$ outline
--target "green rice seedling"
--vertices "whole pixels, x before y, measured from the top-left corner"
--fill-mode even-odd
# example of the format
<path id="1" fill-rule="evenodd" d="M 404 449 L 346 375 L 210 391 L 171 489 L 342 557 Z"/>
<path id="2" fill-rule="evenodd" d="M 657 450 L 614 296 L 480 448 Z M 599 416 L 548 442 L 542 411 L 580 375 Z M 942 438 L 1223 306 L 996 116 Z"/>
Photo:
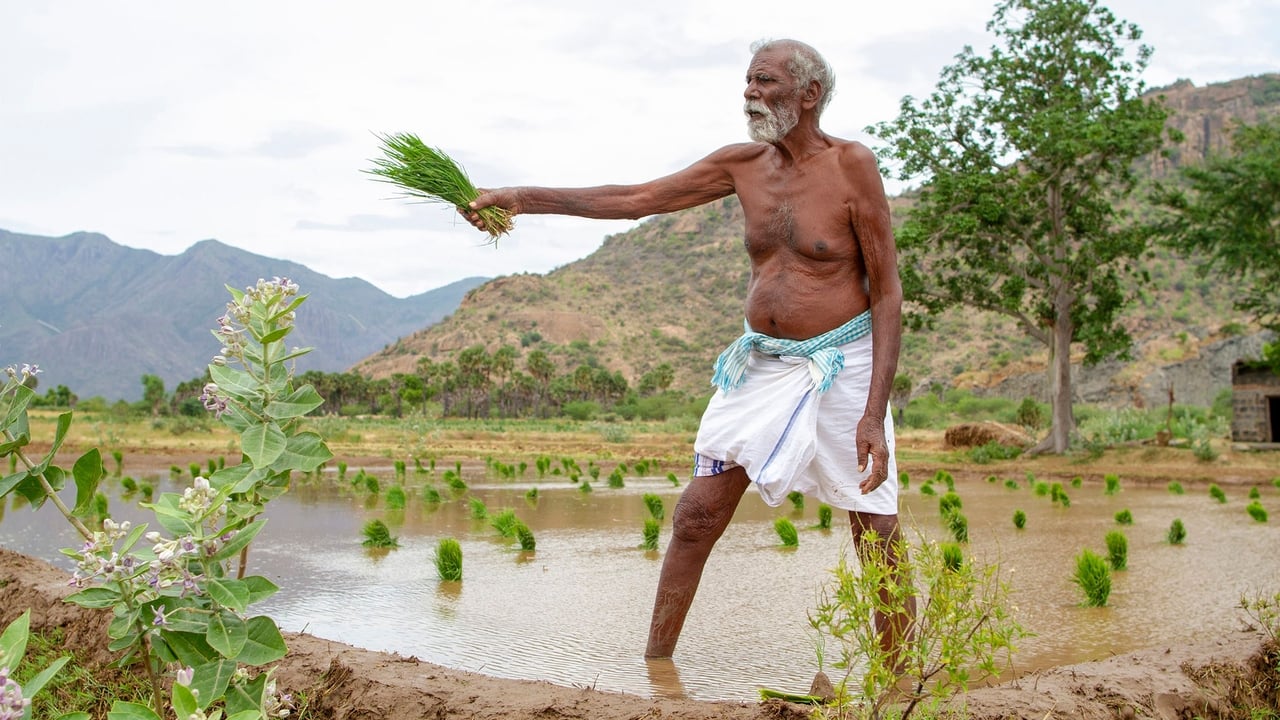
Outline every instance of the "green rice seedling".
<path id="1" fill-rule="evenodd" d="M 139 484 L 140 493 L 144 501 L 150 502 L 154 496 L 154 488 L 152 484 L 145 482 Z"/>
<path id="2" fill-rule="evenodd" d="M 1020 487 L 1016 481 L 1012 479 L 1007 479 L 1004 483 L 1004 488 L 1011 490 L 1018 490 Z"/>
<path id="3" fill-rule="evenodd" d="M 954 491 L 955 487 L 953 475 L 948 470 L 940 469 L 935 474 L 933 481 L 937 483 L 941 483 L 945 485 L 949 491 Z"/>
<path id="4" fill-rule="evenodd" d="M 1187 536 L 1187 532 L 1183 523 L 1180 519 L 1175 518 L 1172 522 L 1167 532 L 1166 537 L 1167 541 L 1173 545 L 1180 545 L 1184 543 Z"/>
<path id="5" fill-rule="evenodd" d="M 580 478 L 579 474 L 573 473 L 568 476 L 569 481 L 576 484 Z"/>
<path id="6" fill-rule="evenodd" d="M 526 501 L 532 503 L 536 503 L 539 497 L 539 489 L 535 486 L 526 491 L 525 496 Z"/>
<path id="7" fill-rule="evenodd" d="M 824 530 L 830 530 L 832 523 L 833 511 L 831 506 L 824 503 L 820 503 L 817 510 L 818 520 L 817 528 Z"/>
<path id="8" fill-rule="evenodd" d="M 514 530 L 520 546 L 521 550 L 525 552 L 534 552 L 536 549 L 536 539 L 530 528 L 522 521 L 517 520 Z"/>
<path id="9" fill-rule="evenodd" d="M 212 458 L 209 458 L 206 464 L 207 472 L 210 476 L 217 472 L 218 468 L 216 459 Z"/>
<path id="10" fill-rule="evenodd" d="M 455 538 L 443 538 L 438 543 L 435 555 L 435 563 L 438 574 L 441 580 L 450 581 L 462 581 L 463 557 L 461 546 Z"/>
<path id="11" fill-rule="evenodd" d="M 593 492 L 593 488 L 589 481 L 583 481 L 578 487 L 579 492 L 584 494 Z"/>
<path id="12" fill-rule="evenodd" d="M 551 466 L 551 457 L 543 455 L 535 458 L 535 469 L 539 478 L 544 478 Z"/>
<path id="13" fill-rule="evenodd" d="M 490 524 L 503 538 L 511 538 L 516 536 L 516 528 L 520 522 L 512 509 L 503 509 L 495 515 L 489 517 Z"/>
<path id="14" fill-rule="evenodd" d="M 217 459 L 217 469 L 221 470 L 225 468 L 225 456 L 220 455 Z"/>
<path id="15" fill-rule="evenodd" d="M 794 547 L 798 546 L 798 535 L 797 530 L 793 523 L 786 517 L 777 517 L 774 522 L 774 528 L 783 546 L 788 547 Z"/>
<path id="16" fill-rule="evenodd" d="M 986 476 L 986 482 L 994 484 L 994 483 L 998 482 L 999 479 L 995 474 Z"/>
<path id="17" fill-rule="evenodd" d="M 1246 511 L 1256 522 L 1263 523 L 1267 522 L 1268 518 L 1267 510 L 1263 506 L 1258 500 L 1254 500 L 1246 506 Z"/>
<path id="18" fill-rule="evenodd" d="M 1083 481 L 1081 476 L 1077 475 L 1071 479 L 1070 483 L 1073 488 L 1078 488 L 1082 486 Z"/>
<path id="19" fill-rule="evenodd" d="M 962 502 L 960 496 L 953 491 L 949 491 L 939 497 L 939 514 L 944 520 L 949 514 L 959 511 L 962 507 Z"/>
<path id="20" fill-rule="evenodd" d="M 394 467 L 395 477 L 397 481 L 403 482 L 406 476 L 407 466 L 406 462 L 402 460 L 396 460 L 394 463 Z"/>
<path id="21" fill-rule="evenodd" d="M 132 476 L 124 476 L 121 480 L 122 489 L 127 493 L 132 493 L 137 491 L 138 487 L 137 481 Z"/>
<path id="22" fill-rule="evenodd" d="M 910 484 L 910 477 L 908 472 L 904 470 L 899 472 L 899 476 L 898 477 L 900 489 L 904 490 L 909 488 Z"/>
<path id="23" fill-rule="evenodd" d="M 1124 525 L 1131 525 L 1133 522 L 1133 517 L 1131 511 L 1126 508 L 1114 514 L 1114 519 L 1117 524 Z"/>
<path id="24" fill-rule="evenodd" d="M 123 455 L 122 451 L 116 450 L 112 450 L 110 454 L 114 460 L 115 466 L 113 473 L 114 477 L 120 477 L 122 473 L 123 461 Z"/>
<path id="25" fill-rule="evenodd" d="M 518 465 L 518 473 L 522 478 L 526 475 L 528 468 L 528 463 L 524 461 L 520 461 Z"/>
<path id="26" fill-rule="evenodd" d="M 964 543 L 968 542 L 969 538 L 967 517 L 962 512 L 957 511 L 950 513 L 947 517 L 947 524 L 949 529 L 957 542 Z"/>
<path id="27" fill-rule="evenodd" d="M 588 474 L 594 481 L 598 481 L 600 476 L 601 468 L 593 462 L 589 462 Z"/>
<path id="28" fill-rule="evenodd" d="M 634 467 L 635 475 L 643 477 L 648 473 L 649 467 L 649 461 L 645 459 L 641 459 L 635 463 Z"/>
<path id="29" fill-rule="evenodd" d="M 644 520 L 643 532 L 641 548 L 648 551 L 653 551 L 658 549 L 658 543 L 660 531 L 660 524 L 657 519 L 650 517 Z"/>
<path id="30" fill-rule="evenodd" d="M 199 476 L 201 471 L 201 465 L 196 462 L 191 462 L 188 467 L 189 473 L 193 479 Z"/>
<path id="31" fill-rule="evenodd" d="M 946 542 L 942 542 L 939 546 L 941 552 L 943 564 L 946 569 L 951 572 L 958 572 L 962 568 L 964 560 L 963 550 L 958 543 Z"/>
<path id="32" fill-rule="evenodd" d="M 415 474 L 428 474 L 428 470 L 422 463 L 421 458 L 415 456 L 413 459 L 414 461 L 415 469 L 414 467 Z"/>
<path id="33" fill-rule="evenodd" d="M 1177 495 L 1183 495 L 1185 491 L 1181 483 L 1174 481 L 1170 481 L 1167 486 L 1168 491 L 1172 494 Z"/>
<path id="34" fill-rule="evenodd" d="M 365 171 L 375 176 L 376 180 L 396 186 L 402 196 L 427 202 L 451 205 L 463 212 L 470 212 L 468 205 L 480 195 L 462 167 L 440 149 L 429 147 L 415 135 L 408 133 L 377 134 L 383 156 L 372 159 L 373 168 Z M 511 231 L 513 224 L 511 213 L 500 207 L 489 207 L 478 211 L 492 242 L 496 243 L 499 237 Z"/>
<path id="35" fill-rule="evenodd" d="M 376 476 L 362 472 L 363 476 L 363 488 L 371 495 L 377 495 L 380 491 L 380 483 Z"/>
<path id="36" fill-rule="evenodd" d="M 1013 523 L 1016 529 L 1021 530 L 1025 528 L 1027 518 L 1025 512 L 1020 509 L 1016 509 L 1013 514 Z"/>
<path id="37" fill-rule="evenodd" d="M 181 468 L 177 465 L 171 465 L 169 469 L 170 478 L 174 480 L 178 479 L 182 474 Z M 16 457 L 16 455 L 12 457 Z"/>
<path id="38" fill-rule="evenodd" d="M 624 463 L 620 463 L 617 468 L 619 472 L 621 472 L 624 476 L 629 473 L 629 467 Z"/>
<path id="39" fill-rule="evenodd" d="M 796 491 L 792 491 L 788 493 L 787 498 L 792 504 L 793 510 L 798 511 L 804 510 L 805 500 L 803 493 Z"/>
<path id="40" fill-rule="evenodd" d="M 480 498 L 472 496 L 468 498 L 470 517 L 474 520 L 485 520 L 488 516 L 488 512 L 486 504 Z"/>
<path id="41" fill-rule="evenodd" d="M 1280 490 L 1280 476 L 1276 476 L 1278 477 L 1273 478 L 1271 482 L 1272 482 L 1273 486 Z"/>
<path id="42" fill-rule="evenodd" d="M 423 489 L 423 500 L 425 504 L 436 505 L 442 502 L 443 499 L 438 489 L 433 485 L 426 485 Z"/>
<path id="43" fill-rule="evenodd" d="M 1108 474 L 1104 476 L 1104 495 L 1113 495 L 1121 491 L 1120 478 L 1114 474 Z"/>
<path id="44" fill-rule="evenodd" d="M 450 489 L 459 492 L 465 492 L 468 488 L 467 483 L 463 480 L 458 471 L 454 470 L 446 470 L 442 475 L 442 479 Z"/>
<path id="45" fill-rule="evenodd" d="M 401 510 L 405 508 L 407 496 L 403 487 L 399 484 L 388 487 L 385 494 L 384 501 L 386 508 L 392 510 Z"/>
<path id="46" fill-rule="evenodd" d="M 680 480 L 674 473 L 670 472 L 666 475 L 668 480 L 672 485 L 674 487 L 680 487 Z"/>
<path id="47" fill-rule="evenodd" d="M 91 515 L 100 521 L 109 517 L 109 501 L 107 497 L 104 493 L 99 492 L 94 494 L 91 503 Z"/>
<path id="48" fill-rule="evenodd" d="M 361 545 L 371 548 L 394 548 L 399 547 L 398 539 L 391 535 L 388 527 L 382 520 L 374 519 L 365 524 L 362 531 L 364 538 Z"/>
<path id="49" fill-rule="evenodd" d="M 1221 504 L 1228 502 L 1225 493 L 1219 485 L 1215 484 L 1210 484 L 1208 491 L 1211 498 L 1212 498 Z"/>
<path id="50" fill-rule="evenodd" d="M 659 522 L 663 520 L 665 513 L 663 501 L 661 497 L 655 494 L 649 493 L 643 494 L 643 501 L 651 517 Z"/>
<path id="51" fill-rule="evenodd" d="M 1085 596 L 1085 605 L 1095 607 L 1105 607 L 1111 590 L 1111 579 L 1110 570 L 1106 562 L 1103 558 L 1086 548 L 1076 559 L 1076 570 L 1071 580 L 1080 587 Z"/>
<path id="52" fill-rule="evenodd" d="M 1112 570 L 1117 571 L 1125 570 L 1127 565 L 1127 538 L 1122 532 L 1113 530 L 1108 532 L 1105 536 L 1105 543 L 1107 547 L 1108 555 L 1108 562 Z"/>
<path id="53" fill-rule="evenodd" d="M 348 468 L 348 464 L 343 461 L 338 461 L 337 465 L 338 471 L 338 482 L 345 482 Z"/>
<path id="54" fill-rule="evenodd" d="M 920 495 L 936 495 L 936 491 L 930 483 L 926 482 L 920 486 Z"/>
<path id="55" fill-rule="evenodd" d="M 619 489 L 625 486 L 623 473 L 620 468 L 616 468 L 610 475 L 608 479 L 608 487 L 615 489 Z"/>
<path id="56" fill-rule="evenodd" d="M 1036 485 L 1037 481 L 1035 475 L 1029 471 L 1025 473 L 1025 479 L 1027 486 L 1032 487 Z"/>
<path id="57" fill-rule="evenodd" d="M 1033 489 L 1036 496 L 1048 496 L 1050 491 L 1050 485 L 1045 482 L 1038 481 L 1034 484 Z"/>
<path id="58" fill-rule="evenodd" d="M 1248 494 L 1248 498 L 1251 500 L 1259 500 L 1261 497 L 1261 492 L 1257 486 L 1252 486 Z"/>
<path id="59" fill-rule="evenodd" d="M 1050 488 L 1050 493 L 1051 501 L 1056 504 L 1060 504 L 1064 507 L 1070 507 L 1070 500 L 1063 487 L 1060 482 L 1053 482 Z"/>

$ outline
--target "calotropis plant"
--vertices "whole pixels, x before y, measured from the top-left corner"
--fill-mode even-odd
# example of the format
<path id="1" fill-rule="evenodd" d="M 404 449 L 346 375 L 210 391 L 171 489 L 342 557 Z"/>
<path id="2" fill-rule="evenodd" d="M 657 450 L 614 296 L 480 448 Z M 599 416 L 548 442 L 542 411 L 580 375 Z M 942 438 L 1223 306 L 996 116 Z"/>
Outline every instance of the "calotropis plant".
<path id="1" fill-rule="evenodd" d="M 240 438 L 242 461 L 195 480 L 183 493 L 165 493 L 144 507 L 153 511 L 159 531 L 107 519 L 93 530 L 84 523 L 103 473 L 101 455 L 95 448 L 79 456 L 69 473 L 53 463 L 71 427 L 72 412 L 60 414 L 50 450 L 37 460 L 25 455 L 31 438 L 26 410 L 35 394 L 26 386 L 38 367 L 9 368 L 0 397 L 0 456 L 16 455 L 18 469 L 0 480 L 0 497 L 17 491 L 37 510 L 48 499 L 85 538 L 82 547 L 62 550 L 77 566 L 71 582 L 80 589 L 66 599 L 85 607 L 110 609 L 109 648 L 143 664 L 154 690 L 150 706 L 118 702 L 111 712 L 112 720 L 158 720 L 170 711 L 180 719 L 229 717 L 238 720 L 288 716 L 291 699 L 278 693 L 268 673 L 248 673 L 247 668 L 279 660 L 287 651 L 279 629 L 269 617 L 251 615 L 248 607 L 279 589 L 263 576 L 246 576 L 248 546 L 266 523 L 259 516 L 267 503 L 287 490 L 292 472 L 310 473 L 332 457 L 322 438 L 304 427 L 304 417 L 323 402 L 312 386 L 294 387 L 292 361 L 309 350 L 286 347 L 284 341 L 293 329 L 296 309 L 306 300 L 290 280 L 275 278 L 240 291 L 229 287 L 232 299 L 213 333 L 222 348 L 209 367 L 210 381 L 201 399 Z M 58 495 L 70 476 L 76 486 L 76 503 L 69 509 Z M 168 672 L 174 677 L 166 704 L 160 677 Z"/>

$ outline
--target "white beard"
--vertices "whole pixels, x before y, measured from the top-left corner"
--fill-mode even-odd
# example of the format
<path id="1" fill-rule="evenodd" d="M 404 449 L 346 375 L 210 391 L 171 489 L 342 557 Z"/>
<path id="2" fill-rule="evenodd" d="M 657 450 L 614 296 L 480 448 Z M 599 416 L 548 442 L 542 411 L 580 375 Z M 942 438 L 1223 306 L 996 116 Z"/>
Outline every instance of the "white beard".
<path id="1" fill-rule="evenodd" d="M 798 114 L 793 107 L 788 105 L 776 108 L 771 108 L 763 102 L 749 99 L 744 105 L 744 111 L 748 118 L 748 129 L 749 137 L 754 141 L 775 144 L 781 141 L 798 123 Z M 752 112 L 760 113 L 760 116 L 753 116 Z"/>

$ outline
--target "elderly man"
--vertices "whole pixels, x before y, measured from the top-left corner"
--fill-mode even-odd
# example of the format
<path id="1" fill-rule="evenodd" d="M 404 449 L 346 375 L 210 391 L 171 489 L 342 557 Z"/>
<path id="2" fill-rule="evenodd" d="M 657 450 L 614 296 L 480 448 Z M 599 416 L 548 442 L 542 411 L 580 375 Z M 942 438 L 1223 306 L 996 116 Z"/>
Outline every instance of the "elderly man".
<path id="1" fill-rule="evenodd" d="M 586 188 L 513 187 L 484 191 L 465 215 L 471 223 L 484 230 L 476 210 L 496 205 L 510 212 L 560 214 L 596 218 L 637 218 L 689 208 L 736 193 L 745 217 L 745 246 L 752 270 L 745 307 L 746 333 L 721 355 L 712 381 L 719 387 L 703 418 L 695 446 L 694 475 L 673 513 L 673 535 L 661 570 L 645 656 L 658 659 L 672 655 L 711 548 L 726 528 L 746 487 L 754 481 L 765 500 L 775 506 L 796 489 L 849 512 L 854 541 L 865 558 L 869 536 L 886 543 L 898 539 L 897 480 L 888 400 L 899 354 L 902 298 L 888 205 L 875 158 L 864 145 L 825 134 L 818 121 L 831 96 L 833 79 L 829 65 L 811 46 L 792 40 L 756 42 L 746 76 L 745 109 L 751 142 L 726 146 L 674 174 L 637 185 L 609 185 Z M 877 617 L 876 623 L 886 649 L 908 629 L 909 614 L 901 617 Z"/>

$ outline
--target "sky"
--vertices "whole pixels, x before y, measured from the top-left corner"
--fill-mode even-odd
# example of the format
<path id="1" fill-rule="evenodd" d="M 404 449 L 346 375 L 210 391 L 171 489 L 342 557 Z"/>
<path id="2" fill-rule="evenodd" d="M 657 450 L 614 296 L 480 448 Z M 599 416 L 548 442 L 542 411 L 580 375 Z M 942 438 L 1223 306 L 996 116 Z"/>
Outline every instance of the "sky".
<path id="1" fill-rule="evenodd" d="M 750 42 L 765 37 L 801 39 L 824 53 L 836 72 L 835 94 L 822 120 L 827 133 L 875 145 L 865 127 L 895 118 L 902 96 L 926 97 L 946 64 L 968 43 L 982 51 L 992 44 L 985 28 L 996 4 L 990 0 L 914 0 L 907 2 L 708 0 L 648 0 L 626 4 L 593 0 L 472 0 L 445 4 L 435 0 L 297 1 L 200 3 L 0 0 L 0 230 L 56 237 L 79 231 L 100 232 L 119 244 L 174 255 L 209 237 L 257 254 L 296 261 L 331 277 L 359 277 L 400 298 L 468 277 L 546 272 L 591 254 L 609 236 L 638 223 L 525 214 L 495 248 L 446 206 L 408 203 L 364 172 L 379 153 L 376 133 L 411 132 L 457 159 L 479 187 L 515 185 L 577 186 L 640 182 L 679 170 L 722 145 L 747 140 L 741 105 Z M 1139 26 L 1155 54 L 1142 78 L 1150 88 L 1187 78 L 1199 86 L 1280 69 L 1280 0 L 1114 0 L 1103 4 Z"/>

